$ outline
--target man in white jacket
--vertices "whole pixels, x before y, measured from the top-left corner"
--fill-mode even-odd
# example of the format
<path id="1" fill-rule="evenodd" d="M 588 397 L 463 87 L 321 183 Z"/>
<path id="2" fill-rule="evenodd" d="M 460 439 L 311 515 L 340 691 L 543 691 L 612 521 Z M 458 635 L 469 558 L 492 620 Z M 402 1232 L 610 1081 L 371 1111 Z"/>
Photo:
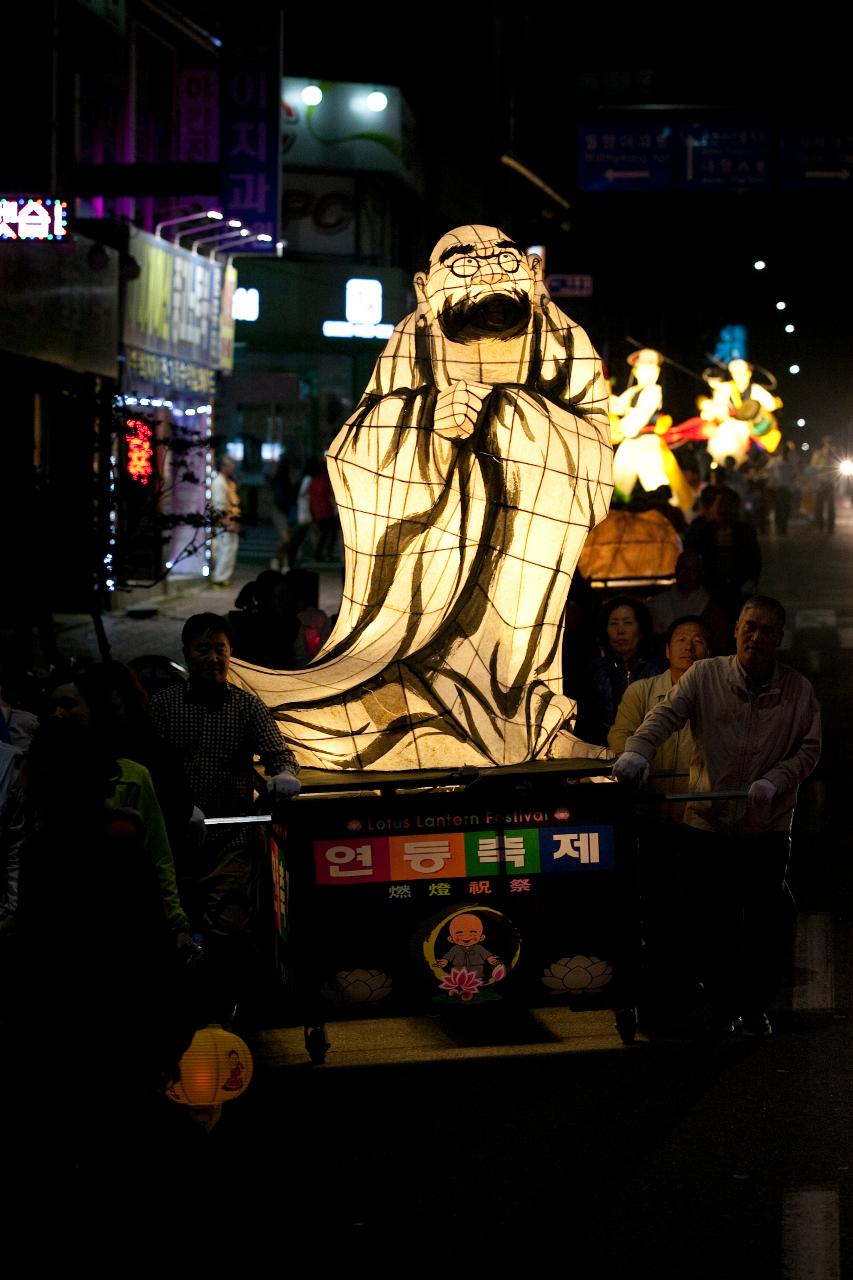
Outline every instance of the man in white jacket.
<path id="1" fill-rule="evenodd" d="M 235 567 L 239 542 L 239 529 L 241 508 L 238 488 L 235 478 L 235 464 L 232 458 L 224 457 L 220 463 L 218 472 L 211 485 L 211 505 L 221 517 L 222 524 L 214 539 L 214 564 L 212 578 L 213 586 L 223 588 L 231 584 Z"/>
<path id="2" fill-rule="evenodd" d="M 658 706 L 652 708 L 613 767 L 617 780 L 644 783 L 658 748 L 683 725 L 689 722 L 696 747 L 690 771 L 690 791 L 747 792 L 746 799 L 721 798 L 687 803 L 687 906 L 693 914 L 698 952 L 697 962 L 707 994 L 720 1025 L 737 1025 L 747 1034 L 768 1035 L 771 1029 L 766 1009 L 781 982 L 787 945 L 786 912 L 791 900 L 785 877 L 790 847 L 790 829 L 799 786 L 814 770 L 821 751 L 820 711 L 812 686 L 804 677 L 775 660 L 784 635 L 784 606 L 770 597 L 754 596 L 744 604 L 735 629 L 736 655 L 695 662 Z"/>

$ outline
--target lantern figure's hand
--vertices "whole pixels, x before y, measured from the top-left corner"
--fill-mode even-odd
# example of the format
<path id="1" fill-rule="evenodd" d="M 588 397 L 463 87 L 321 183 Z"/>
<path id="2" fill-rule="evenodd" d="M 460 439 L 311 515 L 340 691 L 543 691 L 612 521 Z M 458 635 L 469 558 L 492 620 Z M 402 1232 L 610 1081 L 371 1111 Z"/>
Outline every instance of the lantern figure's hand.
<path id="1" fill-rule="evenodd" d="M 435 407 L 433 422 L 434 431 L 448 439 L 458 439 L 470 436 L 476 425 L 485 400 L 493 388 L 486 385 L 459 380 L 454 382 L 439 393 Z"/>

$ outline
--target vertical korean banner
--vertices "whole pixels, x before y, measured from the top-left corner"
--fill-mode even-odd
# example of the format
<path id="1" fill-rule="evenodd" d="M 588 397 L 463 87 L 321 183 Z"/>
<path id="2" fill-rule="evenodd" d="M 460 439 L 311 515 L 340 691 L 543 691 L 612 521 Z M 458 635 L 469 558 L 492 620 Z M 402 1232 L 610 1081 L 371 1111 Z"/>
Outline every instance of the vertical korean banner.
<path id="1" fill-rule="evenodd" d="M 227 217 L 238 218 L 251 233 L 271 235 L 273 244 L 280 238 L 282 27 L 281 14 L 277 12 L 264 15 L 248 36 L 244 17 L 234 21 L 224 40 L 220 101 L 220 164 L 222 176 L 221 206 Z M 240 252 L 270 252 L 271 244 L 253 239 L 238 248 Z"/>

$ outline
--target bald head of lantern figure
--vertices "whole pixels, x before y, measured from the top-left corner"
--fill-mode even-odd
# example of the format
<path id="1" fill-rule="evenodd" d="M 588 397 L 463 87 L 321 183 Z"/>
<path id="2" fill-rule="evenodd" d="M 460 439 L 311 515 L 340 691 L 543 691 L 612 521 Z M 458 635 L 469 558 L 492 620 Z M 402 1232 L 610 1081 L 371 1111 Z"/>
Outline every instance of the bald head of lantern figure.
<path id="1" fill-rule="evenodd" d="M 541 259 L 530 256 L 498 227 L 470 225 L 454 229 L 441 238 L 432 251 L 427 272 L 415 274 L 414 284 L 421 314 L 426 323 L 435 319 L 447 341 L 466 344 L 489 339 L 510 339 L 525 331 L 530 321 L 536 294 L 542 288 Z"/>

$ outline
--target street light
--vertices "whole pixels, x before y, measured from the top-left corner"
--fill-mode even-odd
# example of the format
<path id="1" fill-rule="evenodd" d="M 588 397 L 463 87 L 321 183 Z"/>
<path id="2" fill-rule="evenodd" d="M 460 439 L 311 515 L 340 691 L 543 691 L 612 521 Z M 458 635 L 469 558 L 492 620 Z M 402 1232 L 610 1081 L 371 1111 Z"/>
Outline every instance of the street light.
<path id="1" fill-rule="evenodd" d="M 163 227 L 180 224 L 185 222 L 211 220 L 217 221 L 222 220 L 224 216 L 220 211 L 214 210 L 209 210 L 203 213 L 197 213 L 185 215 L 161 221 L 155 226 L 154 233 L 155 237 L 161 238 L 161 231 Z"/>
<path id="2" fill-rule="evenodd" d="M 227 241 L 245 239 L 251 237 L 251 233 L 245 228 L 237 230 L 229 230 L 222 228 L 218 234 L 198 237 L 192 240 L 191 245 L 191 250 L 193 254 L 198 254 L 199 250 L 197 246 L 206 244 L 223 243 Z"/>
<path id="3" fill-rule="evenodd" d="M 177 233 L 175 237 L 175 243 L 181 245 L 183 240 L 188 239 L 190 243 L 194 243 L 191 237 L 196 236 L 205 235 L 210 228 L 204 228 L 196 227 L 188 230 L 184 229 Z M 216 235 L 228 235 L 233 233 L 238 228 L 242 228 L 243 225 L 241 221 L 234 219 L 224 223 L 215 229 Z"/>
<path id="4" fill-rule="evenodd" d="M 273 240 L 272 236 L 265 233 L 260 233 L 249 237 L 249 240 L 256 240 L 263 243 L 268 243 L 272 244 Z M 237 253 L 238 246 L 234 245 L 234 250 L 228 254 L 226 261 L 226 270 L 230 268 Z M 280 258 L 283 249 L 287 246 L 287 241 L 276 242 L 275 251 Z M 220 252 L 217 248 L 214 253 Z"/>

